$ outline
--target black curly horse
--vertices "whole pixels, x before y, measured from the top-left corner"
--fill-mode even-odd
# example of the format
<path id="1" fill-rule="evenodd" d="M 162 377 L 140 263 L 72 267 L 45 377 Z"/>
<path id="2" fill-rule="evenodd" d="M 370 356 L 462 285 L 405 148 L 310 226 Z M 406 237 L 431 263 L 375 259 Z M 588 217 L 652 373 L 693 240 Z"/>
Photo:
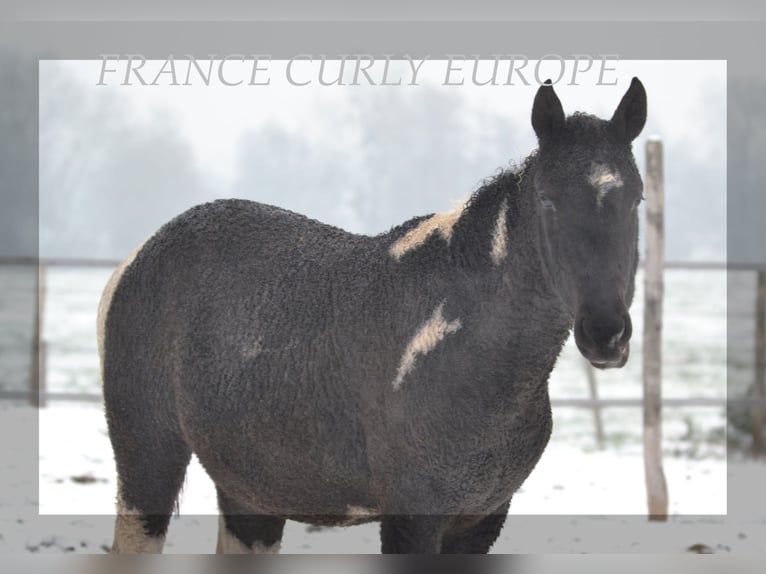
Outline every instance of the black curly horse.
<path id="1" fill-rule="evenodd" d="M 627 361 L 631 326 L 628 310 L 633 294 L 642 183 L 630 147 L 646 121 L 646 94 L 635 78 L 609 121 L 579 113 L 566 117 L 551 84 L 541 85 L 534 102 L 531 121 L 540 146 L 518 169 L 506 171 L 484 184 L 466 203 L 453 211 L 415 218 L 377 237 L 355 235 L 276 207 L 243 200 L 222 200 L 195 207 L 166 224 L 121 265 L 108 283 L 99 310 L 99 336 L 106 412 L 119 480 L 114 552 L 159 552 L 191 454 L 195 453 L 217 486 L 221 515 L 218 552 L 276 551 L 286 518 L 334 526 L 380 521 L 383 552 L 487 552 L 501 531 L 511 498 L 538 461 L 552 432 L 547 380 L 571 328 L 579 350 L 596 367 L 621 367 Z"/>

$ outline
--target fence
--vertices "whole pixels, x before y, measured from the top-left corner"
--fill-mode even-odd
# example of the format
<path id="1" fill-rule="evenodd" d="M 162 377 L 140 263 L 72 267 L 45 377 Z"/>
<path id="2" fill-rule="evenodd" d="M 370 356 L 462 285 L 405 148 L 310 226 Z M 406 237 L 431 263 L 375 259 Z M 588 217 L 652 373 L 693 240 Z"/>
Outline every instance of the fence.
<path id="1" fill-rule="evenodd" d="M 0 265 L 28 266 L 38 270 L 37 291 L 38 303 L 34 320 L 35 331 L 31 351 L 33 357 L 39 360 L 32 360 L 32 370 L 29 390 L 0 390 L 0 399 L 29 400 L 32 405 L 43 406 L 49 401 L 68 401 L 101 402 L 101 393 L 75 392 L 52 392 L 47 390 L 46 373 L 47 354 L 42 329 L 48 270 L 52 268 L 84 267 L 108 269 L 116 267 L 120 261 L 107 259 L 49 258 L 16 258 L 0 257 Z M 753 381 L 764 382 L 764 358 L 766 351 L 764 344 L 764 330 L 766 302 L 766 265 L 713 263 L 709 262 L 667 262 L 663 265 L 666 270 L 713 271 L 740 271 L 754 273 L 757 277 L 756 299 L 753 305 L 754 315 L 761 320 L 756 320 L 754 370 Z M 602 398 L 598 396 L 598 387 L 591 367 L 585 362 L 584 379 L 588 387 L 589 398 L 552 398 L 553 406 L 592 409 L 596 414 L 601 408 L 620 407 L 637 407 L 643 405 L 643 398 Z M 662 405 L 669 407 L 720 407 L 740 403 L 757 406 L 766 404 L 764 393 L 748 398 L 741 397 L 717 398 L 706 397 L 662 398 Z"/>

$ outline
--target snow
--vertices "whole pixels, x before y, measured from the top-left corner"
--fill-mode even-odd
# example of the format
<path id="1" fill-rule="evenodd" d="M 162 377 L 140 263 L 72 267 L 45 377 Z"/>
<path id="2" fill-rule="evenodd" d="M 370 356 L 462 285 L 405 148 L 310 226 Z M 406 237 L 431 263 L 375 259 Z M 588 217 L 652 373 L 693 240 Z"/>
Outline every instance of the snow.
<path id="1" fill-rule="evenodd" d="M 101 405 L 57 403 L 40 412 L 40 513 L 63 515 L 79 514 L 112 515 L 116 485 L 113 459 Z M 560 442 L 553 442 L 524 487 L 514 498 L 513 509 L 514 514 L 545 515 L 579 514 L 618 515 L 640 514 L 644 512 L 643 464 L 640 451 L 632 448 L 587 452 Z M 679 485 L 671 506 L 673 514 L 725 515 L 726 511 L 726 465 L 723 459 L 704 459 L 666 458 L 666 474 L 671 485 Z M 194 459 L 189 469 L 180 507 L 181 514 L 217 515 L 215 491 L 203 468 Z"/>
<path id="2" fill-rule="evenodd" d="M 727 478 L 751 485 L 766 484 L 766 464 L 745 461 L 730 463 L 714 456 L 700 459 L 665 457 L 665 470 L 669 486 L 671 518 L 667 523 L 651 523 L 646 520 L 641 452 L 632 446 L 585 451 L 554 439 L 535 470 L 514 498 L 508 522 L 492 552 L 500 553 L 657 552 L 682 552 L 697 544 L 712 552 L 764 552 L 761 542 L 766 534 L 766 511 L 737 521 L 727 518 Z M 101 405 L 60 402 L 39 411 L 39 493 L 21 471 L 24 457 L 31 457 L 19 444 L 6 440 L 2 453 L 4 482 L 0 504 L 4 510 L 0 522 L 0 552 L 53 552 L 102 553 L 111 545 L 116 476 Z M 166 553 L 208 553 L 214 551 L 217 528 L 217 512 L 213 485 L 195 458 L 190 465 L 180 504 L 180 516 L 172 520 L 166 547 Z M 288 521 L 282 548 L 284 553 L 379 553 L 378 524 L 318 530 Z M 31 406 L 0 404 L 3 419 L 19 428 L 37 424 L 38 414 Z"/>

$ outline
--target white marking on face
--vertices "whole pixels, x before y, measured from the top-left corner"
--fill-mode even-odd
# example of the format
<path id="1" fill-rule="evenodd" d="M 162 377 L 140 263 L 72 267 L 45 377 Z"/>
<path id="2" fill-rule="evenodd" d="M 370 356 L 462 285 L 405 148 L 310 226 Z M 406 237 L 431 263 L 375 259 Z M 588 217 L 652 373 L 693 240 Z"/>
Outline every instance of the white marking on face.
<path id="1" fill-rule="evenodd" d="M 104 343 L 106 322 L 113 295 L 124 273 L 134 260 L 147 241 L 144 241 L 131 252 L 118 266 L 113 272 L 104 289 L 99 304 L 97 314 L 97 339 L 98 351 L 100 359 L 102 379 L 103 382 Z"/>
<path id="2" fill-rule="evenodd" d="M 495 265 L 499 265 L 504 260 L 507 255 L 507 213 L 508 205 L 507 200 L 503 200 L 497 217 L 493 234 L 491 256 Z"/>
<path id="3" fill-rule="evenodd" d="M 278 542 L 271 546 L 266 546 L 258 542 L 254 542 L 252 548 L 249 548 L 243 543 L 232 533 L 226 528 L 224 516 L 219 514 L 219 522 L 218 537 L 216 549 L 216 554 L 279 554 L 281 544 Z"/>
<path id="4" fill-rule="evenodd" d="M 437 233 L 448 243 L 450 242 L 454 226 L 460 218 L 466 205 L 462 204 L 448 212 L 435 214 L 421 222 L 403 236 L 395 241 L 391 246 L 389 252 L 394 259 L 398 260 L 408 252 L 415 249 L 423 244 L 433 233 Z"/>
<path id="5" fill-rule="evenodd" d="M 396 377 L 393 382 L 393 387 L 396 391 L 401 385 L 405 377 L 413 370 L 418 355 L 425 355 L 432 351 L 436 346 L 440 342 L 449 334 L 455 333 L 462 325 L 460 319 L 447 322 L 443 315 L 444 301 L 434 311 L 431 316 L 417 331 L 409 343 L 402 356 Z"/>
<path id="6" fill-rule="evenodd" d="M 623 182 L 620 173 L 616 170 L 612 170 L 607 166 L 603 164 L 594 164 L 589 173 L 588 178 L 591 185 L 596 188 L 597 194 L 597 204 L 600 209 L 603 199 L 608 193 L 623 186 Z"/>

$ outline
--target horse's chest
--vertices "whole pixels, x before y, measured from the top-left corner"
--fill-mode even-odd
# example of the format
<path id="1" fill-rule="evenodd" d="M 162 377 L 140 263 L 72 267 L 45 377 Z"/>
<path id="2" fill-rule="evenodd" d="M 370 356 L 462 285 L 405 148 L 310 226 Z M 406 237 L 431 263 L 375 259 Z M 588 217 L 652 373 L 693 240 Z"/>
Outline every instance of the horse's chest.
<path id="1" fill-rule="evenodd" d="M 524 421 L 518 420 L 504 427 L 500 426 L 490 429 L 471 444 L 453 464 L 456 473 L 457 499 L 454 506 L 462 513 L 486 514 L 494 511 L 508 501 L 527 479 L 540 458 L 549 440 L 551 430 L 550 415 L 541 414 Z"/>
<path id="2" fill-rule="evenodd" d="M 500 423 L 494 431 L 489 431 L 486 439 L 489 453 L 485 468 L 477 473 L 487 493 L 487 510 L 506 502 L 518 489 L 531 473 L 545 449 L 550 437 L 552 427 L 551 416 L 545 400 L 540 408 L 531 408 L 529 413 L 521 412 L 516 413 L 504 424 Z"/>
<path id="3" fill-rule="evenodd" d="M 405 508 L 417 503 L 417 510 L 424 512 L 478 514 L 492 512 L 510 499 L 529 475 L 545 449 L 551 433 L 551 416 L 547 391 L 542 384 L 514 389 L 511 380 L 504 399 L 497 394 L 490 398 L 480 393 L 471 394 L 471 388 L 482 381 L 466 381 L 457 389 L 442 379 L 441 393 L 433 392 L 426 401 L 421 394 L 396 393 L 396 398 L 386 404 L 392 416 L 387 419 L 382 436 L 377 432 L 369 437 L 368 444 L 372 458 L 372 471 L 377 480 L 394 484 L 396 496 L 403 495 Z M 424 389 L 429 382 L 421 380 Z"/>

